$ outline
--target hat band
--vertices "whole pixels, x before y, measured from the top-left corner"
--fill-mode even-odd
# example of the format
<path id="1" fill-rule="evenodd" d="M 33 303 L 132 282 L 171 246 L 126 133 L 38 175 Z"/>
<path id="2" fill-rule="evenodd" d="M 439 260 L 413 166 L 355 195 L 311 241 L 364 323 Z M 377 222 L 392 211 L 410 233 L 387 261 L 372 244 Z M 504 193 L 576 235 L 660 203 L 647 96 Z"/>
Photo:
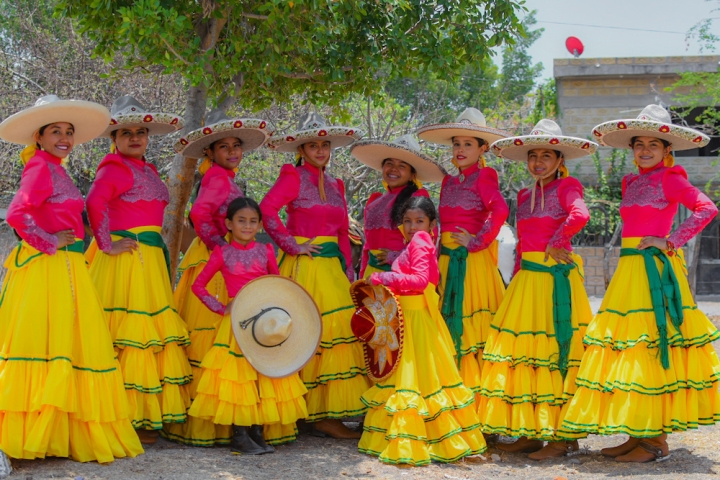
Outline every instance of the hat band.
<path id="1" fill-rule="evenodd" d="M 286 339 L 279 343 L 274 345 L 266 345 L 259 341 L 256 335 L 255 331 L 255 327 L 259 318 L 266 313 L 272 310 L 278 309 L 282 311 L 290 317 L 290 314 L 285 310 L 279 307 L 270 307 L 262 310 L 254 316 L 241 322 L 240 323 L 240 327 L 244 330 L 246 330 L 248 326 L 252 325 L 251 333 L 254 340 L 258 345 L 268 348 L 278 347 L 285 343 L 289 337 L 289 335 Z"/>

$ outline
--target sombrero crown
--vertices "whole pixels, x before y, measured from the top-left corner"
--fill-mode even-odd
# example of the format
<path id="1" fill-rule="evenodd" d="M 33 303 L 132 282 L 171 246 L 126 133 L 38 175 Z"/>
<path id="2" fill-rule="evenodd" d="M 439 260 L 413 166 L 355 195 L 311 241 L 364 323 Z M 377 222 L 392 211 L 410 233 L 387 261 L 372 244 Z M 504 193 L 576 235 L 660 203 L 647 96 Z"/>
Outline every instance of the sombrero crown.
<path id="1" fill-rule="evenodd" d="M 466 109 L 457 119 L 454 123 L 435 124 L 424 126 L 418 129 L 417 134 L 421 139 L 429 142 L 446 145 L 452 145 L 454 137 L 465 136 L 481 138 L 490 144 L 498 140 L 509 136 L 509 133 L 501 130 L 492 128 L 487 126 L 485 117 L 482 112 L 477 109 L 471 107 Z"/>
<path id="2" fill-rule="evenodd" d="M 417 179 L 421 182 L 441 182 L 446 174 L 445 170 L 428 156 L 422 153 L 419 144 L 413 135 L 406 134 L 390 142 L 377 140 L 362 140 L 352 145 L 351 154 L 362 163 L 375 170 L 382 171 L 383 160 L 390 158 L 398 159 L 412 166 L 417 174 Z"/>
<path id="3" fill-rule="evenodd" d="M 297 129 L 296 131 L 285 136 L 279 135 L 270 139 L 268 146 L 276 151 L 285 152 L 297 152 L 297 148 L 303 144 L 313 141 L 329 141 L 333 149 L 347 146 L 358 140 L 363 136 L 363 132 L 356 128 L 341 126 L 328 126 L 324 118 L 315 112 L 311 112 L 300 117 Z"/>
<path id="4" fill-rule="evenodd" d="M 575 137 L 564 136 L 560 127 L 555 121 L 548 119 L 541 119 L 533 128 L 529 135 L 510 137 L 496 141 L 491 147 L 492 153 L 507 159 L 519 161 L 527 161 L 528 152 L 535 149 L 548 149 L 560 151 L 566 160 L 571 160 L 590 155 L 596 151 L 598 145 L 594 142 Z"/>
<path id="5" fill-rule="evenodd" d="M 669 112 L 658 105 L 651 104 L 644 108 L 636 119 L 613 120 L 596 126 L 592 133 L 595 139 L 607 146 L 618 148 L 629 149 L 632 138 L 642 136 L 659 138 L 671 143 L 673 150 L 688 150 L 703 147 L 708 144 L 710 140 L 708 136 L 697 130 L 672 124 L 672 120 Z"/>
<path id="6" fill-rule="evenodd" d="M 143 105 L 133 97 L 129 95 L 124 95 L 114 101 L 110 111 L 111 115 L 110 124 L 105 130 L 101 136 L 104 137 L 110 137 L 112 132 L 122 128 L 146 127 L 150 135 L 165 135 L 181 129 L 184 124 L 183 119 L 176 115 L 169 113 L 148 112 Z"/>

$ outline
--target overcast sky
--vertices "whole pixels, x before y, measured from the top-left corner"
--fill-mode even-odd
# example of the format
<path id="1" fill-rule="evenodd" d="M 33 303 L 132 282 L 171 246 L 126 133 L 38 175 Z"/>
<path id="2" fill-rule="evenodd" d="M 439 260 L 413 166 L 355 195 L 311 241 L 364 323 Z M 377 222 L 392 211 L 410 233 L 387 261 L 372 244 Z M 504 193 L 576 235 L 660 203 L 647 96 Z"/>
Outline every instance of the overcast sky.
<path id="1" fill-rule="evenodd" d="M 585 47 L 583 58 L 605 57 L 668 56 L 697 55 L 701 53 L 697 42 L 686 43 L 685 32 L 702 19 L 711 16 L 720 18 L 720 11 L 712 11 L 720 6 L 720 0 L 526 0 L 528 10 L 536 10 L 537 26 L 546 30 L 530 50 L 533 60 L 542 62 L 545 68 L 543 78 L 552 77 L 553 58 L 571 58 L 565 47 L 565 39 L 571 35 L 580 38 Z M 714 33 L 720 35 L 720 19 L 714 28 Z M 602 26 L 606 28 L 595 28 L 578 24 Z M 661 32 L 636 31 L 638 30 L 657 30 Z"/>

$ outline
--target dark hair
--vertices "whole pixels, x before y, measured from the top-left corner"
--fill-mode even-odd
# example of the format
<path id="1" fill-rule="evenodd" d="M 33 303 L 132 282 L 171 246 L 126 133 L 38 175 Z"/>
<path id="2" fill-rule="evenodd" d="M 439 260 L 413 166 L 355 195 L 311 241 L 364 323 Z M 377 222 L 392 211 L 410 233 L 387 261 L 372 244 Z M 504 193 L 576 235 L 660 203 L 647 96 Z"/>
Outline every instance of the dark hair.
<path id="1" fill-rule="evenodd" d="M 437 214 L 436 209 L 434 204 L 430 198 L 421 196 L 412 197 L 407 201 L 403 204 L 400 214 L 401 218 L 402 218 L 408 210 L 417 209 L 421 210 L 424 212 L 431 222 L 437 219 Z"/>
<path id="2" fill-rule="evenodd" d="M 481 138 L 477 137 L 471 137 L 474 138 L 478 141 L 479 147 L 481 147 L 488 144 L 487 141 Z M 452 139 L 450 140 L 454 141 L 455 136 L 454 136 L 450 138 Z"/>
<path id="3" fill-rule="evenodd" d="M 657 137 L 653 137 L 656 138 L 662 142 L 665 148 L 671 146 L 671 143 L 664 139 Z M 633 136 L 630 143 L 631 147 L 634 147 L 634 144 L 639 137 L 637 136 Z"/>
<path id="4" fill-rule="evenodd" d="M 404 205 L 413 194 L 419 190 L 417 186 L 411 179 L 406 186 L 398 195 L 393 203 L 390 214 L 391 221 L 396 225 L 398 225 L 402 223 L 403 212 L 400 212 Z M 413 174 L 417 174 L 416 169 L 410 164 L 411 172 Z M 387 158 L 383 160 L 381 165 L 383 166 L 388 159 Z"/>
<path id="5" fill-rule="evenodd" d="M 114 142 L 116 140 L 117 132 L 126 127 L 121 127 L 117 129 L 110 132 L 110 135 Z M 149 134 L 149 129 L 146 127 L 141 127 L 144 128 Z"/>
<path id="6" fill-rule="evenodd" d="M 53 122 L 53 123 L 45 125 L 39 128 L 38 133 L 41 137 L 44 133 L 45 129 L 54 123 L 63 123 L 61 122 Z M 40 147 L 39 143 L 36 142 L 36 146 L 39 150 L 40 148 Z M 74 131 L 74 126 L 71 122 L 70 124 Z"/>
<path id="7" fill-rule="evenodd" d="M 247 197 L 239 197 L 230 202 L 226 214 L 226 218 L 232 221 L 233 217 L 238 211 L 246 208 L 250 208 L 256 211 L 261 222 L 262 218 L 262 214 L 260 208 L 258 204 L 254 199 Z"/>

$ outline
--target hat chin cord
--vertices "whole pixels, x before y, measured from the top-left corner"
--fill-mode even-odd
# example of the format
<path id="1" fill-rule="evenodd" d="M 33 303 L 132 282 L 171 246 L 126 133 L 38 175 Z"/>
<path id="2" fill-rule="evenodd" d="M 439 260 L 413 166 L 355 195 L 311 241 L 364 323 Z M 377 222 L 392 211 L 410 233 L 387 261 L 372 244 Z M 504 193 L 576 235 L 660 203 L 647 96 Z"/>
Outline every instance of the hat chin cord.
<path id="1" fill-rule="evenodd" d="M 266 313 L 272 310 L 280 310 L 286 313 L 289 318 L 290 314 L 287 311 L 279 307 L 271 307 L 262 309 L 259 313 L 252 317 L 240 322 L 240 327 L 244 330 L 252 324 L 251 333 L 255 342 L 259 345 L 263 347 L 269 348 L 281 346 L 287 339 L 275 345 L 266 345 L 260 342 L 256 335 L 255 331 L 255 327 L 259 318 Z"/>
<path id="2" fill-rule="evenodd" d="M 533 185 L 531 196 L 531 207 L 530 205 L 531 214 L 534 210 L 535 204 L 536 190 L 538 183 L 540 184 L 541 196 L 541 210 L 544 211 L 544 186 L 542 181 L 549 178 L 557 173 L 558 170 L 564 159 L 561 157 L 553 168 L 547 173 L 543 175 L 536 175 L 532 173 L 531 174 L 535 181 Z"/>

